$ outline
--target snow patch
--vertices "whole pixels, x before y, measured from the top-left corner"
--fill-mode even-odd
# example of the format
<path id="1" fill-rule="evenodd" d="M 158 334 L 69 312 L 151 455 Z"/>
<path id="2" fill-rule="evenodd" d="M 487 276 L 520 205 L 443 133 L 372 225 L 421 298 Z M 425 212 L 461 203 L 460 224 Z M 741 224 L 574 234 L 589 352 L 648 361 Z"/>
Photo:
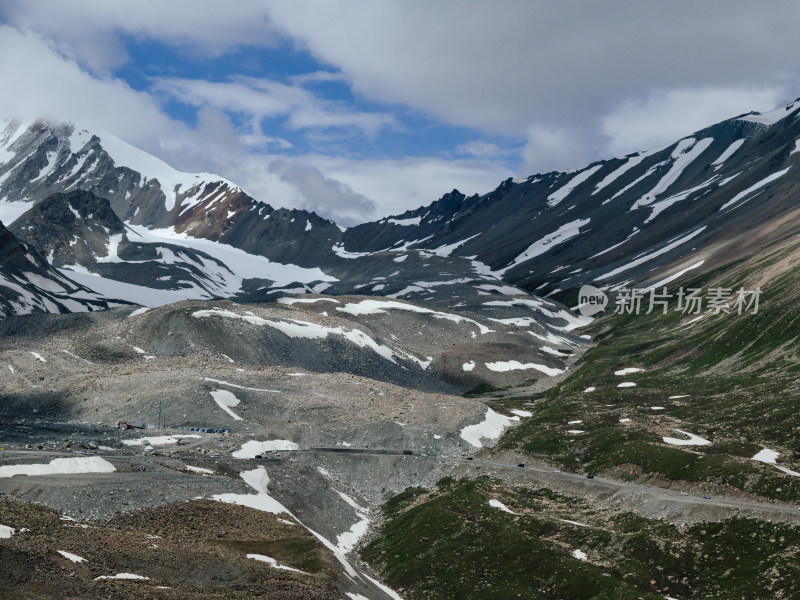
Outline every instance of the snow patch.
<path id="1" fill-rule="evenodd" d="M 485 439 L 493 441 L 499 438 L 505 428 L 510 427 L 512 423 L 511 419 L 497 413 L 488 407 L 484 420 L 477 424 L 464 427 L 460 433 L 460 437 L 473 446 L 478 448 L 483 447 L 481 439 Z"/>
<path id="2" fill-rule="evenodd" d="M 555 206 L 565 199 L 573 190 L 592 176 L 596 172 L 604 166 L 602 163 L 593 167 L 587 169 L 581 172 L 570 180 L 567 184 L 548 196 L 548 206 L 551 207 Z"/>
<path id="3" fill-rule="evenodd" d="M 498 500 L 494 499 L 489 499 L 489 505 L 502 511 L 514 515 L 518 514 L 511 510 Z"/>
<path id="4" fill-rule="evenodd" d="M 437 256 L 444 257 L 449 257 L 453 251 L 481 234 L 479 233 L 465 239 L 448 245 L 444 245 L 434 249 L 426 250 Z"/>
<path id="5" fill-rule="evenodd" d="M 501 275 L 520 264 L 533 258 L 552 250 L 556 245 L 563 243 L 579 235 L 580 233 L 580 228 L 586 225 L 590 222 L 589 218 L 585 219 L 579 219 L 562 225 L 555 231 L 538 240 L 529 246 L 525 251 L 520 254 L 507 266 L 496 272 Z"/>
<path id="6" fill-rule="evenodd" d="M 661 248 L 649 253 L 638 257 L 627 264 L 617 268 L 596 278 L 597 282 L 611 277 L 645 263 L 676 248 L 681 245 L 689 241 L 704 231 L 706 227 L 705 225 L 681 237 L 675 239 Z"/>
<path id="7" fill-rule="evenodd" d="M 65 551 L 59 550 L 57 552 L 62 556 L 67 559 L 74 563 L 81 563 L 86 561 L 86 559 L 77 555 Z"/>
<path id="8" fill-rule="evenodd" d="M 364 300 L 357 303 L 349 303 L 342 307 L 337 307 L 335 310 L 356 316 L 372 314 L 383 314 L 390 310 L 399 310 L 429 315 L 435 318 L 448 320 L 457 323 L 465 322 L 477 326 L 481 334 L 493 332 L 489 328 L 475 320 L 455 314 L 436 311 L 418 306 L 397 301 L 375 300 Z"/>
<path id="9" fill-rule="evenodd" d="M 194 466 L 183 464 L 184 468 L 191 472 L 199 473 L 205 475 L 210 475 L 214 474 L 214 470 Z"/>
<path id="10" fill-rule="evenodd" d="M 252 440 L 247 442 L 238 450 L 232 453 L 232 457 L 239 459 L 251 459 L 266 452 L 275 451 L 290 451 L 299 449 L 299 445 L 289 440 L 277 440 L 260 441 Z"/>
<path id="11" fill-rule="evenodd" d="M 241 290 L 243 279 L 268 279 L 273 281 L 273 287 L 279 288 L 292 283 L 334 282 L 338 279 L 325 274 L 320 268 L 307 268 L 296 265 L 273 262 L 263 256 L 251 254 L 229 245 L 176 232 L 174 228 L 158 229 L 151 230 L 139 225 L 134 225 L 128 222 L 126 227 L 139 237 L 139 241 L 157 244 L 175 244 L 203 252 L 226 266 L 222 269 L 217 266 L 209 273 L 209 278 L 217 282 L 219 291 L 231 295 Z M 206 264 L 207 269 L 212 269 L 211 265 Z"/>
<path id="12" fill-rule="evenodd" d="M 715 171 L 722 167 L 724 162 L 729 158 L 742 146 L 746 139 L 743 138 L 733 142 L 714 162 L 710 163 L 715 166 Z"/>
<path id="13" fill-rule="evenodd" d="M 256 495 L 234 494 L 223 494 L 211 496 L 214 500 L 246 506 L 274 514 L 287 513 L 305 528 L 330 550 L 343 566 L 349 576 L 353 578 L 357 576 L 357 572 L 347 560 L 340 549 L 318 533 L 303 524 L 287 509 L 283 505 L 268 494 L 267 489 L 269 478 L 264 468 L 260 467 L 253 470 L 240 473 L 242 479 L 257 491 Z M 382 585 L 372 580 L 376 585 Z"/>
<path id="14" fill-rule="evenodd" d="M 712 144 L 714 138 L 704 138 L 698 142 L 693 138 L 686 138 L 678 142 L 671 155 L 674 160 L 670 169 L 661 179 L 656 186 L 634 203 L 630 210 L 632 210 L 640 206 L 644 206 L 652 203 L 658 195 L 666 191 L 680 176 L 685 169 Z"/>
<path id="15" fill-rule="evenodd" d="M 792 167 L 787 167 L 786 169 L 773 173 L 738 194 L 719 208 L 719 212 L 725 210 L 740 202 L 744 198 L 753 192 L 763 187 L 786 174 Z"/>
<path id="16" fill-rule="evenodd" d="M 149 580 L 149 577 L 128 573 L 117 573 L 116 575 L 110 576 L 101 576 L 94 578 L 95 581 L 100 580 L 108 579 L 129 580 Z"/>
<path id="17" fill-rule="evenodd" d="M 259 561 L 268 563 L 272 567 L 276 569 L 280 569 L 285 570 L 296 572 L 308 575 L 309 574 L 301 570 L 280 564 L 274 559 L 268 556 L 259 554 L 247 554 L 246 557 L 250 559 L 254 559 Z"/>
<path id="18" fill-rule="evenodd" d="M 130 145 L 110 133 L 100 133 L 99 137 L 103 148 L 113 161 L 117 167 L 127 167 L 139 173 L 147 180 L 157 179 L 162 191 L 165 195 L 165 207 L 168 212 L 175 208 L 178 193 L 185 193 L 198 184 L 204 184 L 210 181 L 226 184 L 229 190 L 234 191 L 241 188 L 219 176 L 209 173 L 185 173 L 178 171 L 159 159 L 135 147 Z"/>
<path id="19" fill-rule="evenodd" d="M 109 237 L 107 248 L 107 255 L 103 257 L 96 257 L 96 262 L 101 263 L 119 263 L 126 262 L 118 257 L 118 247 L 122 240 L 124 234 L 115 234 Z"/>
<path id="20" fill-rule="evenodd" d="M 566 357 L 570 355 L 565 352 L 552 348 L 548 346 L 542 346 L 540 350 L 551 355 L 559 357 Z"/>
<path id="21" fill-rule="evenodd" d="M 343 243 L 340 243 L 335 245 L 331 248 L 334 253 L 338 256 L 342 258 L 349 259 L 356 259 L 364 256 L 368 256 L 373 253 L 367 252 L 350 252 L 345 250 Z"/>
<path id="22" fill-rule="evenodd" d="M 710 445 L 710 441 L 688 432 L 677 429 L 674 430 L 679 433 L 689 437 L 689 440 L 669 437 L 664 437 L 662 438 L 665 443 L 673 445 L 686 446 L 695 445 L 699 446 Z"/>
<path id="23" fill-rule="evenodd" d="M 754 122 L 769 126 L 773 125 L 789 115 L 798 105 L 794 102 L 782 107 L 778 108 L 774 110 L 762 113 L 756 112 L 747 115 L 738 119 L 744 121 Z"/>
<path id="24" fill-rule="evenodd" d="M 392 219 L 394 218 L 387 219 L 387 222 L 393 224 L 401 226 L 412 226 L 419 225 L 421 221 L 422 217 L 412 217 L 414 218 L 400 219 Z"/>
<path id="25" fill-rule="evenodd" d="M 242 418 L 233 412 L 230 408 L 239 405 L 240 401 L 234 394 L 226 390 L 215 390 L 210 392 L 212 397 L 219 406 L 235 420 L 242 420 Z"/>
<path id="26" fill-rule="evenodd" d="M 90 457 L 62 458 L 53 459 L 48 464 L 20 464 L 0 466 L 0 478 L 11 477 L 18 475 L 38 476 L 64 474 L 103 473 L 110 473 L 116 471 L 115 467 L 109 462 L 102 458 L 95 456 Z"/>
<path id="27" fill-rule="evenodd" d="M 360 347 L 370 349 L 391 362 L 396 363 L 394 358 L 395 352 L 389 347 L 379 344 L 361 330 L 356 329 L 348 330 L 341 327 L 332 328 L 310 322 L 293 319 L 289 321 L 274 321 L 262 318 L 252 314 L 240 315 L 231 311 L 214 308 L 214 309 L 196 311 L 191 315 L 196 318 L 218 317 L 243 320 L 254 325 L 271 327 L 292 338 L 313 339 L 324 339 L 331 335 L 341 336 Z M 406 355 L 402 355 L 406 358 L 412 359 Z"/>
<path id="28" fill-rule="evenodd" d="M 646 158 L 658 151 L 659 150 L 649 150 L 651 151 L 642 152 L 629 158 L 628 160 L 598 183 L 591 195 L 595 195 L 620 177 L 625 173 L 642 162 Z"/>
<path id="29" fill-rule="evenodd" d="M 576 521 L 564 519 L 558 519 L 562 522 L 570 524 L 581 527 L 588 527 L 588 525 Z"/>
<path id="30" fill-rule="evenodd" d="M 628 367 L 614 372 L 614 375 L 621 376 L 644 371 L 644 369 L 633 367 Z"/>
<path id="31" fill-rule="evenodd" d="M 778 457 L 779 453 L 773 450 L 768 449 L 764 448 L 755 455 L 753 456 L 751 460 L 772 464 L 775 464 Z"/>
<path id="32" fill-rule="evenodd" d="M 686 273 L 703 265 L 706 260 L 701 260 L 671 275 L 648 286 L 643 289 L 644 292 L 648 291 L 652 289 L 657 289 L 679 278 Z"/>
<path id="33" fill-rule="evenodd" d="M 379 589 L 383 592 L 388 595 L 391 600 L 403 600 L 403 598 L 397 594 L 394 590 L 376 580 L 365 573 L 362 573 L 363 578 L 364 577 Z"/>
<path id="34" fill-rule="evenodd" d="M 524 364 L 515 360 L 509 361 L 499 361 L 484 364 L 489 370 L 497 372 L 504 372 L 516 370 L 526 370 L 535 369 L 549 376 L 555 376 L 564 373 L 564 370 L 534 363 L 526 363 Z"/>
<path id="35" fill-rule="evenodd" d="M 338 300 L 331 298 L 308 298 L 286 297 L 278 298 L 277 303 L 287 305 L 293 305 L 298 303 L 305 304 L 311 304 L 319 302 L 329 302 L 339 304 Z"/>

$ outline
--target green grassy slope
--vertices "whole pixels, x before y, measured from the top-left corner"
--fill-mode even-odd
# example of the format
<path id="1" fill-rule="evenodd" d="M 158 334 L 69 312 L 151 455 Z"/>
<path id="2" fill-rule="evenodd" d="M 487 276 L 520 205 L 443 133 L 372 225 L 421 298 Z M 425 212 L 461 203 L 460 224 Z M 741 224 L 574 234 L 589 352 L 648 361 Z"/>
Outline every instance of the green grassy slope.
<path id="1" fill-rule="evenodd" d="M 800 332 L 800 272 L 794 265 L 800 254 L 800 246 L 796 244 L 761 253 L 760 258 L 735 264 L 681 283 L 682 287 L 763 289 L 758 314 L 705 314 L 702 318 L 677 312 L 630 315 L 610 315 L 593 324 L 591 331 L 598 344 L 585 354 L 570 376 L 560 385 L 541 395 L 534 416 L 504 437 L 500 445 L 551 459 L 572 470 L 610 473 L 627 478 L 655 472 L 671 480 L 702 481 L 784 500 L 800 499 L 800 478 L 785 474 L 773 466 L 749 460 L 764 447 L 780 452 L 779 465 L 800 471 L 800 362 L 797 351 Z M 682 438 L 675 428 L 696 434 L 712 442 L 706 446 L 671 446 L 661 441 L 664 436 Z M 619 377 L 613 372 L 628 367 L 639 367 L 645 371 Z M 636 387 L 619 388 L 619 382 L 634 382 Z M 571 428 L 585 431 L 579 435 L 566 433 Z"/>
<path id="2" fill-rule="evenodd" d="M 387 520 L 378 537 L 362 553 L 407 600 L 426 599 L 600 599 L 709 598 L 759 598 L 798 597 L 800 569 L 794 557 L 800 549 L 800 531 L 794 526 L 737 519 L 682 528 L 628 514 L 614 515 L 597 514 L 585 502 L 543 490 L 511 489 L 487 478 L 469 481 L 442 480 L 435 491 L 408 490 L 385 505 Z M 501 500 L 516 516 L 489 505 L 489 499 Z M 586 561 L 573 556 L 575 549 L 585 553 Z"/>

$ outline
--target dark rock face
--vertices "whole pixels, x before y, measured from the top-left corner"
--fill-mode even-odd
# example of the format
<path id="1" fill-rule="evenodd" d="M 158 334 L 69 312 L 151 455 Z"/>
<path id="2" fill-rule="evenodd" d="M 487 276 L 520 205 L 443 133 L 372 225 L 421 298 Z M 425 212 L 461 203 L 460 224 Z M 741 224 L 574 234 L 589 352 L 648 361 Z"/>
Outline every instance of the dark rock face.
<path id="1" fill-rule="evenodd" d="M 68 193 L 57 193 L 41 201 L 15 221 L 10 227 L 11 231 L 49 258 L 52 265 L 58 268 L 68 265 L 80 264 L 84 266 L 95 263 L 98 256 L 102 257 L 107 254 L 108 242 L 111 236 L 124 234 L 125 228 L 122 222 L 112 210 L 108 201 L 84 190 L 78 190 Z"/>
<path id="2" fill-rule="evenodd" d="M 21 241 L 0 223 L 0 315 L 5 316 L 38 312 L 64 313 L 98 310 L 126 304 L 125 300 L 116 300 L 105 298 L 70 280 L 53 268 L 33 249 Z"/>
<path id="3" fill-rule="evenodd" d="M 108 200 L 88 191 L 78 190 L 72 192 L 54 194 L 35 205 L 13 223 L 12 229 L 20 238 L 46 255 L 50 264 L 57 268 L 84 269 L 109 279 L 162 290 L 179 290 L 194 287 L 204 292 L 209 299 L 232 295 L 222 287 L 218 275 L 222 273 L 233 279 L 233 274 L 225 264 L 203 252 L 175 244 L 140 242 L 137 234 L 126 226 L 113 211 Z"/>

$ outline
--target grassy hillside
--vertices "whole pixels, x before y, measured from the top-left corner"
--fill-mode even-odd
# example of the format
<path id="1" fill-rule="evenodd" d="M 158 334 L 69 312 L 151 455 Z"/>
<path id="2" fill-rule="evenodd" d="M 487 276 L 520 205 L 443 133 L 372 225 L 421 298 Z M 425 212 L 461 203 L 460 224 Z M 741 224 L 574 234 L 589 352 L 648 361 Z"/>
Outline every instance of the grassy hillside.
<path id="1" fill-rule="evenodd" d="M 798 339 L 800 335 L 800 273 L 795 266 L 800 257 L 800 245 L 795 243 L 763 251 L 757 259 L 736 263 L 669 287 L 674 293 L 679 288 L 762 288 L 758 313 L 686 315 L 676 311 L 677 299 L 672 299 L 669 313 L 611 315 L 597 321 L 590 330 L 597 342 L 563 383 L 538 397 L 534 416 L 504 437 L 500 446 L 517 448 L 536 456 L 547 457 L 572 470 L 609 473 L 619 477 L 635 478 L 645 474 L 658 474 L 669 480 L 701 481 L 711 489 L 737 488 L 755 494 L 787 500 L 800 500 L 800 477 L 789 475 L 774 466 L 750 460 L 764 447 L 780 452 L 777 465 L 800 471 L 800 407 Z M 695 434 L 712 443 L 704 446 L 680 446 L 665 444 L 662 437 L 686 438 L 675 429 Z M 618 376 L 613 372 L 627 368 L 640 368 L 644 371 Z M 617 387 L 622 382 L 634 382 L 634 387 Z"/>
<path id="2" fill-rule="evenodd" d="M 469 481 L 442 480 L 435 491 L 410 489 L 389 501 L 384 508 L 387 520 L 377 539 L 363 551 L 363 557 L 381 570 L 388 584 L 401 591 L 406 599 L 561 599 L 627 599 L 735 597 L 758 598 L 798 597 L 800 568 L 793 558 L 800 548 L 800 532 L 793 526 L 737 519 L 682 528 L 628 514 L 598 514 L 582 501 L 543 490 L 510 489 L 488 478 Z M 491 499 L 501 501 L 514 515 L 489 505 Z M 577 549 L 585 555 L 585 559 L 574 556 Z"/>

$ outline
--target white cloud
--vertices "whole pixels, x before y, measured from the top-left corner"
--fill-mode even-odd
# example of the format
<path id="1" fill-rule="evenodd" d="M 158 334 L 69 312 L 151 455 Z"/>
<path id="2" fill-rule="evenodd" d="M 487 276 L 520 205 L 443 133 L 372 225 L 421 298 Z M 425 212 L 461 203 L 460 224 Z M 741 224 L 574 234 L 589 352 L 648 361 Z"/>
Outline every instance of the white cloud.
<path id="1" fill-rule="evenodd" d="M 76 62 L 62 56 L 49 44 L 35 34 L 0 25 L 0 56 L 15 58 L 0 61 L 0 79 L 3 83 L 4 93 L 0 94 L 0 115 L 25 119 L 48 118 L 60 121 L 69 120 L 94 128 L 111 131 L 134 144 L 152 150 L 162 137 L 187 136 L 190 132 L 189 128 L 168 118 L 161 110 L 157 102 L 148 93 L 136 91 L 119 79 L 95 77 L 82 70 Z"/>
<path id="2" fill-rule="evenodd" d="M 144 0 L 127 1 L 89 0 L 39 0 L 32 2 L 25 0 L 4 0 L 0 15 L 17 28 L 33 30 L 54 41 L 59 49 L 96 73 L 104 73 L 127 62 L 128 54 L 120 38 L 120 33 L 142 39 L 156 39 L 170 46 L 184 47 L 205 56 L 218 54 L 232 47 L 247 46 L 270 46 L 276 43 L 276 38 L 269 18 L 261 2 L 254 0 L 237 0 L 235 7 L 215 0 Z"/>
<path id="3" fill-rule="evenodd" d="M 596 126 L 594 120 L 622 97 L 637 96 L 656 88 L 736 87 L 766 85 L 788 74 L 797 74 L 796 56 L 800 46 L 795 25 L 800 14 L 800 4 L 784 0 L 771 3 L 769 8 L 742 0 L 710 0 L 701 4 L 680 0 L 668 3 L 597 2 L 590 0 L 563 3 L 540 0 L 513 0 L 497 5 L 478 0 L 415 2 L 362 0 L 349 3 L 345 10 L 339 4 L 312 0 L 266 0 L 272 20 L 293 40 L 304 44 L 314 56 L 342 71 L 357 92 L 378 100 L 403 103 L 439 117 L 448 123 L 516 135 L 537 123 L 582 124 L 585 133 Z"/>
<path id="4" fill-rule="evenodd" d="M 13 60 L 0 61 L 0 80 L 11 93 L 0 95 L 0 115 L 68 119 L 109 131 L 183 169 L 216 171 L 242 184 L 256 196 L 275 205 L 320 206 L 322 193 L 309 197 L 310 189 L 337 189 L 336 210 L 369 205 L 347 200 L 362 197 L 376 202 L 375 217 L 428 203 L 456 186 L 466 193 L 489 191 L 512 172 L 489 158 L 506 157 L 507 140 L 525 139 L 520 176 L 552 169 L 578 168 L 595 159 L 664 144 L 735 113 L 768 109 L 799 94 L 787 93 L 800 79 L 795 59 L 800 48 L 796 27 L 800 4 L 776 0 L 768 8 L 744 0 L 656 3 L 579 0 L 568 4 L 537 0 L 510 0 L 498 7 L 479 0 L 447 0 L 427 3 L 392 0 L 355 0 L 345 5 L 315 0 L 240 0 L 230 6 L 211 0 L 132 1 L 82 0 L 5 0 L 0 7 L 0 19 L 17 27 L 0 26 L 0 52 Z M 124 38 L 158 41 L 201 57 L 236 49 L 277 44 L 307 49 L 319 62 L 319 71 L 287 79 L 291 84 L 233 74 L 225 83 L 164 77 L 157 82 L 158 96 L 135 90 L 109 73 L 129 59 Z M 453 155 L 478 157 L 467 160 L 422 157 L 360 161 L 321 154 L 348 150 L 342 135 L 371 135 L 401 126 L 406 109 L 424 112 L 432 121 L 470 128 L 476 140 L 453 149 Z M 260 127 L 263 118 L 283 118 L 286 128 L 300 131 L 318 153 L 291 159 L 292 169 L 270 171 L 269 164 L 282 157 L 250 153 L 287 149 L 291 143 Z M 316 82 L 345 82 L 359 99 L 386 103 L 382 112 L 361 110 L 355 104 L 326 100 Z M 158 102 L 167 96 L 198 108 L 198 125 L 191 127 L 166 116 Z M 244 129 L 232 126 L 230 115 L 248 123 Z M 293 164 L 314 165 L 322 178 Z"/>
<path id="5" fill-rule="evenodd" d="M 769 108 L 778 104 L 785 95 L 784 88 L 776 86 L 760 88 L 749 87 L 739 88 L 688 88 L 652 91 L 644 97 L 624 100 L 609 113 L 601 118 L 602 133 L 608 137 L 608 152 L 614 155 L 621 155 L 658 146 L 664 143 L 673 141 L 724 119 L 764 107 Z"/>
<path id="6" fill-rule="evenodd" d="M 566 4 L 541 0 L 511 0 L 499 6 L 478 0 L 430 2 L 356 0 L 344 11 L 340 5 L 313 0 L 265 0 L 274 23 L 296 43 L 302 43 L 312 55 L 341 72 L 355 92 L 374 100 L 407 105 L 452 125 L 469 127 L 485 133 L 518 136 L 527 132 L 529 141 L 523 152 L 524 174 L 564 168 L 576 168 L 614 152 L 657 146 L 739 112 L 769 109 L 798 95 L 800 91 L 782 94 L 783 90 L 796 89 L 800 76 L 795 58 L 800 50 L 795 24 L 800 16 L 800 3 L 778 0 L 768 8 L 742 0 L 710 0 L 700 4 L 683 0 L 667 3 L 599 2 L 580 0 Z"/>
<path id="7" fill-rule="evenodd" d="M 241 135 L 221 108 L 210 103 L 199 110 L 196 128 L 192 129 L 164 114 L 155 98 L 145 92 L 137 91 L 118 79 L 96 76 L 83 70 L 74 60 L 65 57 L 39 36 L 0 25 L 0 55 L 19 57 L 14 61 L 0 61 L 0 78 L 14 94 L 0 94 L 0 115 L 25 119 L 48 118 L 57 121 L 72 121 L 91 129 L 108 131 L 184 170 L 216 172 L 240 184 L 256 198 L 276 206 L 305 208 L 348 223 L 404 211 L 429 202 L 456 186 L 462 187 L 464 192 L 488 191 L 510 174 L 506 169 L 484 162 L 447 160 L 434 158 L 364 161 L 315 155 L 290 159 L 277 155 L 251 154 L 247 145 L 266 143 L 284 147 L 289 142 L 264 135 L 259 129 L 251 135 Z M 282 89 L 290 98 L 300 88 Z M 352 122 L 368 128 L 355 117 Z M 277 160 L 283 167 L 270 168 Z"/>
<path id="8" fill-rule="evenodd" d="M 161 78 L 155 81 L 154 91 L 165 94 L 182 102 L 199 107 L 210 106 L 243 115 L 257 123 L 263 117 L 286 117 L 288 126 L 295 129 L 328 128 L 352 128 L 371 136 L 376 135 L 380 129 L 395 124 L 395 118 L 387 113 L 352 111 L 345 104 L 320 98 L 304 88 L 262 78 L 240 77 L 233 81 L 225 82 L 214 82 L 197 79 Z"/>
<path id="9" fill-rule="evenodd" d="M 347 158 L 316 154 L 307 156 L 307 160 L 328 176 L 346 183 L 356 192 L 375 200 L 378 206 L 375 218 L 390 214 L 399 214 L 409 209 L 429 204 L 455 188 L 467 195 L 486 193 L 496 188 L 500 182 L 514 175 L 508 167 L 491 161 L 477 159 L 447 160 L 436 157 L 410 157 L 395 160 L 381 159 L 352 160 Z"/>
<path id="10" fill-rule="evenodd" d="M 477 157 L 496 157 L 502 155 L 509 154 L 511 151 L 502 148 L 494 143 L 481 140 L 476 140 L 458 145 L 455 150 L 456 154 L 467 155 Z"/>
<path id="11" fill-rule="evenodd" d="M 580 167 L 588 163 L 590 155 L 584 141 L 579 134 L 550 126 L 538 124 L 527 128 L 527 142 L 523 150 L 523 164 L 522 175 L 526 175 L 536 172 L 548 172 L 554 170 L 567 170 Z"/>
<path id="12" fill-rule="evenodd" d="M 254 197 L 275 206 L 306 209 L 344 225 L 395 215 L 430 203 L 456 187 L 466 195 L 490 192 L 503 180 L 514 175 L 509 169 L 486 160 L 447 160 L 436 157 L 419 157 L 394 160 L 388 159 L 357 160 L 345 157 L 316 154 L 294 157 L 233 152 L 226 148 L 209 148 L 206 144 L 207 160 L 214 167 L 213 171 L 239 184 Z"/>
<path id="13" fill-rule="evenodd" d="M 345 74 L 326 71 L 315 71 L 315 72 L 292 76 L 290 79 L 294 83 L 300 85 L 308 83 L 346 81 Z"/>
<path id="14" fill-rule="evenodd" d="M 327 177 L 314 166 L 302 160 L 275 160 L 269 166 L 270 172 L 278 175 L 282 181 L 295 188 L 301 197 L 301 205 L 307 210 L 313 211 L 321 216 L 332 219 L 343 226 L 352 226 L 375 215 L 376 202 L 355 192 L 349 185 Z"/>

